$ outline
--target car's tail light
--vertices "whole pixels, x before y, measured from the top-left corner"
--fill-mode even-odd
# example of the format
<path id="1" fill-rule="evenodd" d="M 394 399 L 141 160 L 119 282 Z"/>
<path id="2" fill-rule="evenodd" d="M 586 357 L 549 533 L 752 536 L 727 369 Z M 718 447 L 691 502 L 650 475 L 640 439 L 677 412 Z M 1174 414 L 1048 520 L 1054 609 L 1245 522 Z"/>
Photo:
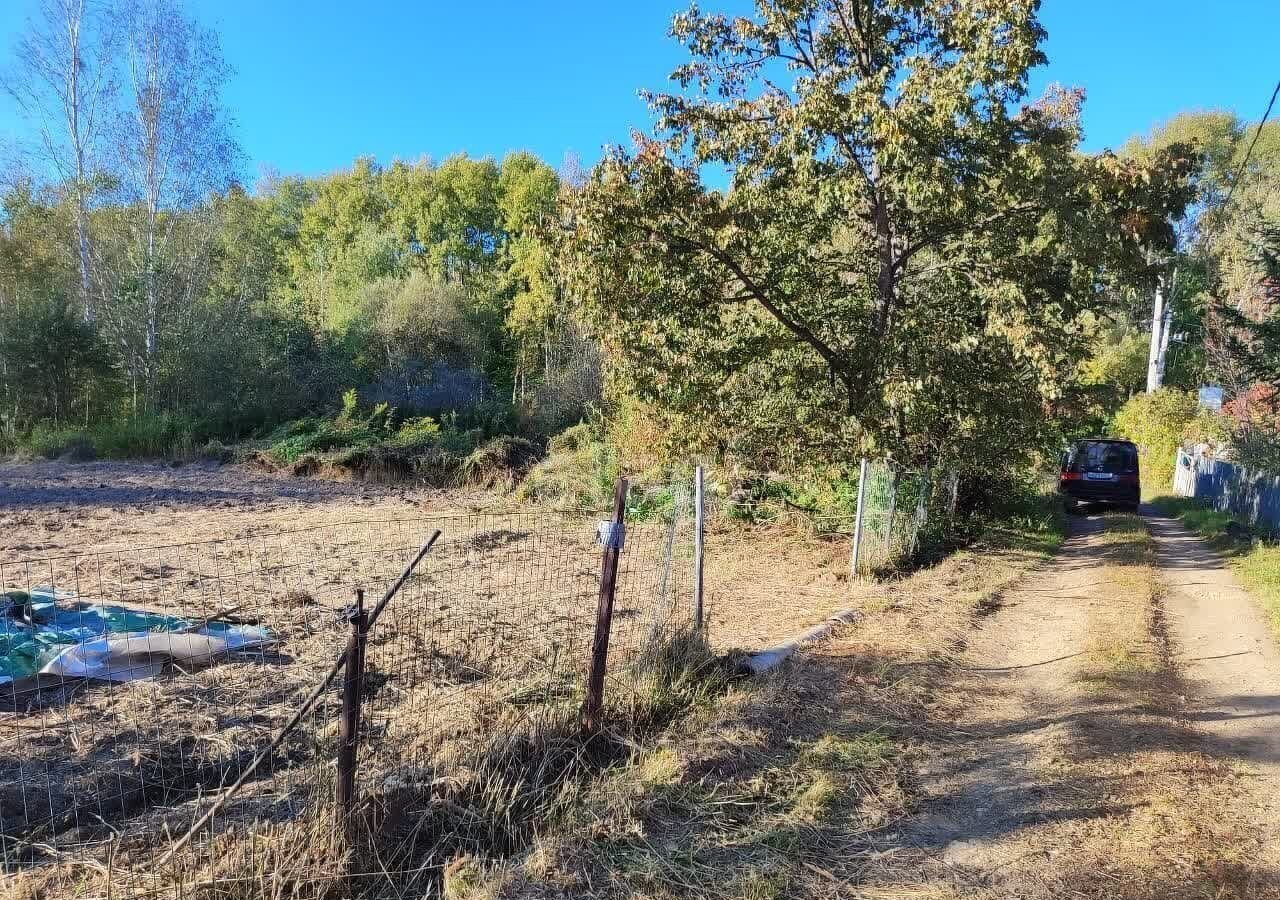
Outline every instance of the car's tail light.
<path id="1" fill-rule="evenodd" d="M 1067 471 L 1061 473 L 1060 478 L 1061 481 L 1074 481 L 1081 480 L 1082 476 L 1080 472 Z"/>
<path id="2" fill-rule="evenodd" d="M 1139 479 L 1137 473 L 1122 473 L 1118 479 L 1119 483 L 1131 485 L 1138 483 Z"/>

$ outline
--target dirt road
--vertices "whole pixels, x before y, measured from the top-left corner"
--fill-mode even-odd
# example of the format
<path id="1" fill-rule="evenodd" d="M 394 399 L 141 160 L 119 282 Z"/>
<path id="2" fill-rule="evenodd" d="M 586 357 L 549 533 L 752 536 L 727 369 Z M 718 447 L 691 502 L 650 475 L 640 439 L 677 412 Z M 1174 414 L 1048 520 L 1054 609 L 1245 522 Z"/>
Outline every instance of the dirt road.
<path id="1" fill-rule="evenodd" d="M 1177 523 L 1148 513 L 1144 520 L 1094 515 L 1077 519 L 1062 554 L 1010 594 L 980 623 L 966 649 L 958 683 L 938 706 L 942 725 L 920 768 L 922 802 L 904 836 L 905 849 L 880 888 L 939 897 L 1280 897 L 1280 729 L 1280 655 L 1262 617 L 1219 558 Z"/>
<path id="2" fill-rule="evenodd" d="M 1157 548 L 1159 569 L 1165 589 L 1165 604 L 1178 667 L 1190 690 L 1189 717 L 1214 753 L 1241 761 L 1249 775 L 1243 782 L 1243 801 L 1253 805 L 1248 817 L 1259 831 L 1260 845 L 1269 864 L 1280 869 L 1280 648 L 1260 609 L 1217 555 L 1204 542 L 1174 521 L 1148 511 L 1148 520 Z"/>

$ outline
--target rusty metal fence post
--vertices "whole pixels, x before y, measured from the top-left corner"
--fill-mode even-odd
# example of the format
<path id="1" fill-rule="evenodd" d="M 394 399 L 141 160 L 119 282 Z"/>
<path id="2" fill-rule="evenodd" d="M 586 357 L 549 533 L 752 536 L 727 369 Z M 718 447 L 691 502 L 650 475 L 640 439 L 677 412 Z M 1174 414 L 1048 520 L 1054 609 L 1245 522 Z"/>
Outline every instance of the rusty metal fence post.
<path id="1" fill-rule="evenodd" d="M 354 839 L 353 833 L 360 720 L 364 677 L 364 655 L 368 629 L 368 615 L 364 609 L 364 590 L 356 590 L 356 607 L 350 618 L 352 632 L 347 645 L 338 744 L 336 802 L 344 834 L 349 844 Z"/>
<path id="2" fill-rule="evenodd" d="M 179 852 L 188 845 L 196 834 L 213 820 L 216 815 L 256 772 L 261 764 L 273 754 L 313 708 L 332 683 L 336 676 L 349 661 L 348 653 L 339 656 L 265 748 L 259 751 L 246 768 L 242 769 L 238 777 L 192 824 L 169 848 L 153 866 L 158 869 L 166 865 Z M 404 585 L 441 535 L 441 531 L 437 529 L 419 549 L 398 577 L 389 587 L 367 618 L 363 620 L 363 629 L 366 634 L 392 599 Z M 358 659 L 363 666 L 363 652 Z"/>
<path id="3" fill-rule="evenodd" d="M 616 481 L 611 521 L 598 523 L 598 537 L 604 548 L 596 624 L 582 713 L 582 727 L 588 733 L 598 732 L 603 704 L 604 683 L 607 670 L 607 659 L 616 587 L 619 558 L 625 542 L 625 505 L 628 488 L 627 478 L 620 478 Z"/>

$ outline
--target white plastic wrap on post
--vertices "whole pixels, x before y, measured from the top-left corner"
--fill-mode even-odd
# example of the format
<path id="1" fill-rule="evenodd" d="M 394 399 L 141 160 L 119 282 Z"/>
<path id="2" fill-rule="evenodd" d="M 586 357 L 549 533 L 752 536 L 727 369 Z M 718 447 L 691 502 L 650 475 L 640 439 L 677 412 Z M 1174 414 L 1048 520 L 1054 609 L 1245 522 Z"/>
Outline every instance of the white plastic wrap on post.
<path id="1" fill-rule="evenodd" d="M 625 524 L 606 521 L 599 521 L 597 527 L 597 537 L 599 544 L 603 547 L 610 549 L 623 550 L 625 542 Z"/>

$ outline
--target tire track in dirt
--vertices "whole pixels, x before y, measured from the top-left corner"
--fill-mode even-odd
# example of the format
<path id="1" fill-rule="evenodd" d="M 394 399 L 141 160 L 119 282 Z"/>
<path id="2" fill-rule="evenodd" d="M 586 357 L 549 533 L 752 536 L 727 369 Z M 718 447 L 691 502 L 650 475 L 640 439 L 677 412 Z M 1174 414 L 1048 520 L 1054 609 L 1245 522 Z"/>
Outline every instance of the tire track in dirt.
<path id="1" fill-rule="evenodd" d="M 980 621 L 967 645 L 961 682 L 953 700 L 960 711 L 945 739 L 945 745 L 921 770 L 926 811 L 907 838 L 943 869 L 971 872 L 981 882 L 981 869 L 1003 839 L 1033 822 L 1076 815 L 1068 806 L 1054 803 L 1055 786 L 1042 779 L 1037 759 L 1051 754 L 1060 737 L 1061 723 L 1072 711 L 1071 662 L 1082 653 L 1088 631 L 1086 609 L 1081 602 L 1051 602 L 1051 597 L 1085 595 L 1097 578 L 1096 545 L 1103 523 L 1095 518 L 1079 521 L 1074 533 L 1051 563 L 1003 598 L 999 607 Z"/>
<path id="2" fill-rule="evenodd" d="M 1177 649 L 1177 662 L 1190 690 L 1187 716 L 1203 735 L 1210 753 L 1239 762 L 1243 775 L 1238 811 L 1254 825 L 1259 858 L 1280 870 L 1280 649 L 1262 611 L 1240 584 L 1219 555 L 1208 544 L 1174 520 L 1145 509 L 1157 552 L 1158 563 L 1166 591 L 1165 603 L 1171 635 Z"/>
<path id="3" fill-rule="evenodd" d="M 921 801 L 891 860 L 870 878 L 862 897 L 1109 898 L 1277 897 L 1280 876 L 1268 849 L 1274 818 L 1261 799 L 1274 785 L 1268 778 L 1241 778 L 1241 762 L 1252 763 L 1229 729 L 1265 729 L 1280 694 L 1269 682 L 1250 692 L 1209 691 L 1203 705 L 1185 696 L 1190 690 L 1177 669 L 1177 642 L 1189 639 L 1188 627 L 1214 630 L 1214 617 L 1188 616 L 1176 597 L 1169 617 L 1155 565 L 1155 547 L 1134 519 L 1075 518 L 1073 533 L 1056 558 L 1012 591 L 976 625 L 954 682 L 937 708 L 937 729 L 919 769 Z M 1190 548 L 1161 545 L 1161 561 L 1181 559 L 1188 573 L 1206 568 Z M 1252 744 L 1261 764 L 1280 766 L 1280 757 L 1270 745 Z M 1239 708 L 1261 712 L 1256 722 L 1222 712 Z M 1218 649 L 1217 638 L 1203 638 L 1204 649 Z M 1109 530 L 1127 522 L 1129 538 Z"/>

